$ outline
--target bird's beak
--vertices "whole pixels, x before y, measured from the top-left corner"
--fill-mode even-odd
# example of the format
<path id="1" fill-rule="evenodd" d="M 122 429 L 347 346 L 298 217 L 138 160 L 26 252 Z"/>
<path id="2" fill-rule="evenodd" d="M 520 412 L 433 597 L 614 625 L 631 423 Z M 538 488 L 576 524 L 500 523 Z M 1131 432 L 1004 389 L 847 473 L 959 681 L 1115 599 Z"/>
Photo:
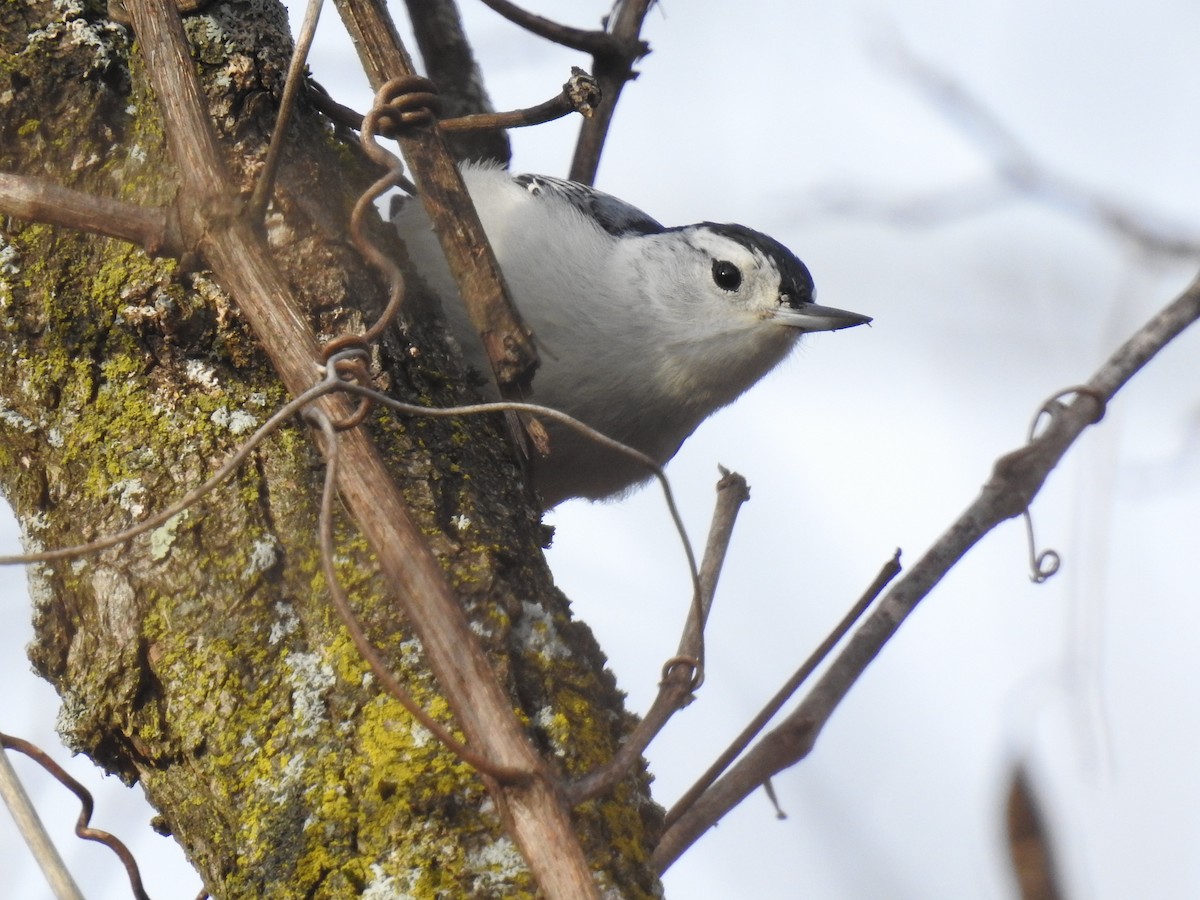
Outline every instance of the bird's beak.
<path id="1" fill-rule="evenodd" d="M 872 322 L 872 317 L 834 308 L 805 303 L 795 307 L 780 307 L 774 311 L 773 320 L 781 324 L 808 332 L 843 329 Z"/>

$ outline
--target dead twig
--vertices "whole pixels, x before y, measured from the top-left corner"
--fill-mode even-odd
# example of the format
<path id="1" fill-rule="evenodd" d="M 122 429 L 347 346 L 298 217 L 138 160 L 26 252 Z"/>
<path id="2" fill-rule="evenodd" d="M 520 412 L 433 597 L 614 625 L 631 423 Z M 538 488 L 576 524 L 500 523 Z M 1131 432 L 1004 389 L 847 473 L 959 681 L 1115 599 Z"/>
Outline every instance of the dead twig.
<path id="1" fill-rule="evenodd" d="M 288 127 L 298 94 L 304 83 L 307 58 L 314 38 L 323 0 L 309 0 L 296 43 L 291 57 L 274 129 L 263 167 L 248 204 L 247 215 L 254 221 L 262 221 L 271 198 L 285 143 Z"/>
<path id="2" fill-rule="evenodd" d="M 900 571 L 900 550 L 881 570 L 876 579 L 823 641 L 704 773 L 673 805 L 665 817 L 664 826 L 668 828 L 684 814 L 696 800 L 736 759 L 805 682 L 861 617 L 886 586 Z"/>
<path id="3" fill-rule="evenodd" d="M 1200 236 L 1194 227 L 1128 205 L 1045 165 L 997 115 L 953 77 L 916 56 L 896 34 L 888 33 L 876 42 L 879 57 L 910 83 L 993 164 L 994 177 L 913 198 L 881 199 L 883 192 L 825 188 L 815 193 L 814 198 L 823 209 L 843 214 L 871 217 L 906 225 L 935 225 L 987 211 L 1013 199 L 1013 191 L 1090 224 L 1097 224 L 1142 252 L 1164 257 L 1191 260 L 1200 257 Z"/>
<path id="4" fill-rule="evenodd" d="M 0 173 L 0 213 L 28 221 L 39 221 L 127 241 L 141 247 L 151 256 L 180 256 L 185 249 L 177 209 L 165 207 L 148 207 L 70 189 L 43 178 Z"/>
<path id="5" fill-rule="evenodd" d="M 447 119 L 495 112 L 471 43 L 466 34 L 456 0 L 406 0 L 405 4 L 415 41 L 425 67 L 425 73 L 438 87 Z M 507 167 L 511 159 L 511 145 L 507 134 L 502 130 L 487 130 L 447 134 L 447 143 L 456 159 L 493 160 Z"/>
<path id="6" fill-rule="evenodd" d="M 596 115 L 584 122 L 581 128 L 569 174 L 571 180 L 590 185 L 595 181 L 601 155 L 618 101 L 625 84 L 638 76 L 633 65 L 650 52 L 649 45 L 640 38 L 642 24 L 654 0 L 623 0 L 617 5 L 614 16 L 606 23 L 614 43 L 608 52 L 593 52 L 593 71 L 606 102 L 601 105 Z"/>
<path id="7" fill-rule="evenodd" d="M 612 55 L 619 52 L 618 40 L 614 35 L 602 30 L 582 29 L 564 25 L 529 12 L 508 0 L 481 0 L 485 5 L 509 21 L 537 36 L 560 45 L 596 56 Z"/>
<path id="8" fill-rule="evenodd" d="M 576 112 L 588 118 L 601 103 L 600 90 L 594 78 L 578 67 L 573 67 L 571 77 L 558 94 L 546 101 L 531 107 L 502 112 L 480 113 L 439 120 L 438 125 L 443 132 L 451 134 L 474 131 L 527 127 L 546 123 Z M 339 125 L 357 131 L 363 127 L 363 116 L 353 109 L 335 101 L 315 83 L 310 81 L 308 87 L 310 103 Z"/>
<path id="9" fill-rule="evenodd" d="M 703 631 L 712 604 L 719 575 L 737 516 L 742 504 L 749 500 L 749 488 L 741 475 L 723 470 L 717 486 L 718 496 L 701 569 L 696 577 L 696 587 L 676 655 L 665 663 L 659 689 L 650 707 L 610 761 L 575 781 L 567 790 L 574 805 L 603 793 L 619 783 L 637 763 L 644 751 L 676 712 L 689 704 L 703 681 L 704 638 Z"/>
<path id="10" fill-rule="evenodd" d="M 1166 345 L 1200 317 L 1200 277 L 1187 290 L 1131 336 L 1075 394 L 1071 404 L 1054 403 L 1046 428 L 1032 442 L 996 460 L 992 475 L 975 500 L 901 580 L 897 582 L 852 635 L 812 689 L 782 723 L 766 735 L 667 828 L 653 856 L 659 872 L 664 871 L 703 833 L 771 776 L 803 759 L 811 750 L 826 721 L 901 624 L 950 569 L 993 527 L 1025 511 L 1056 464 L 1084 430 L 1097 421 L 1120 388 Z"/>

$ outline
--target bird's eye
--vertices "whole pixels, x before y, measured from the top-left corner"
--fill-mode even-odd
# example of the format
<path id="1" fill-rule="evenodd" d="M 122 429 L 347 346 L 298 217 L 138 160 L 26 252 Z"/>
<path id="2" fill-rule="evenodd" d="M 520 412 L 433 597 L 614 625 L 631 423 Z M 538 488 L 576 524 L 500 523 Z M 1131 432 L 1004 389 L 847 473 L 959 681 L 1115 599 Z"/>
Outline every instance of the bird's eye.
<path id="1" fill-rule="evenodd" d="M 728 261 L 720 260 L 714 260 L 712 268 L 712 276 L 715 284 L 722 289 L 730 292 L 735 291 L 740 287 L 742 280 L 742 274 L 736 265 Z"/>

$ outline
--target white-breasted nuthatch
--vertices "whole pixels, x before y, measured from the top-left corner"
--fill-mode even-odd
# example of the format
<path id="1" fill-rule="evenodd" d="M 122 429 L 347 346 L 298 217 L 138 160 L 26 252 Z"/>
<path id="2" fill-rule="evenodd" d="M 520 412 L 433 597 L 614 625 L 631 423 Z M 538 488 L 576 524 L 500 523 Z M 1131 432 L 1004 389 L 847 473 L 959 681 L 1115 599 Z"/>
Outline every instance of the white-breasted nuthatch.
<path id="1" fill-rule="evenodd" d="M 807 268 L 782 243 L 743 226 L 706 223 L 668 228 L 623 201 L 580 184 L 541 176 L 513 176 L 499 167 L 467 163 L 461 171 L 520 315 L 532 330 L 542 359 L 527 400 L 563 411 L 664 464 L 707 416 L 734 400 L 782 360 L 805 332 L 839 329 L 870 322 L 871 317 L 813 304 L 813 281 Z M 576 496 L 598 499 L 622 492 L 651 476 L 645 467 L 564 427 L 549 423 L 550 455 L 533 461 L 534 482 L 547 507 Z M 483 373 L 491 371 L 482 344 L 471 325 L 420 202 L 405 202 L 393 220 L 419 273 L 442 301 L 451 336 L 457 340 L 468 363 Z"/>

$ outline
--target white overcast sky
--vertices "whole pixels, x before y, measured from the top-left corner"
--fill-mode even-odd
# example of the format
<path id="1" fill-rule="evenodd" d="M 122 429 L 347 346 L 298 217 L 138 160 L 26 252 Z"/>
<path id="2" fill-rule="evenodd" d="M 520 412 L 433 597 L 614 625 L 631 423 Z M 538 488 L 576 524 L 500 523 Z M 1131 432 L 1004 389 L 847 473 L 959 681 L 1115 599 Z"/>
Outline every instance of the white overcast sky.
<path id="1" fill-rule="evenodd" d="M 668 806 L 838 619 L 897 546 L 910 565 L 975 495 L 996 456 L 1019 445 L 1041 400 L 1087 378 L 1122 339 L 1185 285 L 1197 265 L 1142 257 L 1099 228 L 1032 199 L 1015 197 L 938 226 L 897 225 L 828 210 L 831 195 L 892 204 L 990 183 L 991 160 L 886 60 L 880 45 L 897 40 L 987 104 L 1045 166 L 1185 233 L 1200 234 L 1200 67 L 1195 54 L 1200 8 L 1180 0 L 991 0 L 987 2 L 666 2 L 650 14 L 645 33 L 655 49 L 623 96 L 597 184 L 667 223 L 738 221 L 790 245 L 813 271 L 821 302 L 875 316 L 872 328 L 814 336 L 766 381 L 700 428 L 669 469 L 694 541 L 704 540 L 718 462 L 744 473 L 752 486 L 721 582 L 710 630 L 708 680 L 698 699 L 650 750 L 658 799 Z M 1200 703 L 1200 614 L 1194 573 L 1200 504 L 1200 333 L 1188 333 L 1134 380 L 1052 476 L 1033 506 L 1038 542 L 1062 553 L 1062 572 L 1042 587 L 1029 583 L 1022 523 L 1003 525 L 938 586 L 854 689 L 806 762 L 774 780 L 786 822 L 756 795 L 693 848 L 666 876 L 669 898 L 996 900 L 1014 895 L 1001 848 L 1004 779 L 1014 759 L 1028 762 L 1046 804 L 1072 898 L 1200 897 Z M 687 577 L 660 498 L 650 489 L 616 504 L 568 503 L 548 516 L 558 533 L 549 560 L 578 615 L 593 626 L 634 709 L 645 709 L 688 604 Z M 551 95 L 583 57 L 528 37 L 472 0 L 460 0 L 496 105 L 525 106 Z M 0 572 L 8 689 L 0 729 L 50 743 L 55 695 L 27 671 L 28 599 L 20 572 Z M 200 884 L 172 843 L 149 833 L 133 793 L 76 759 L 70 767 L 98 789 L 98 823 L 131 840 L 154 897 L 193 897 Z M 342 101 L 366 106 L 335 12 L 327 9 L 311 64 L 316 77 Z M 516 170 L 565 175 L 576 124 L 563 122 L 514 135 Z M 107 853 L 64 838 L 61 846 L 91 899 L 129 896 Z M 5 814 L 0 812 L 0 867 L 15 898 L 47 896 Z M 57 789 L 21 764 L 37 803 L 63 835 L 76 814 Z M 533 5 L 534 11 L 588 27 L 607 11 L 605 1 Z"/>

